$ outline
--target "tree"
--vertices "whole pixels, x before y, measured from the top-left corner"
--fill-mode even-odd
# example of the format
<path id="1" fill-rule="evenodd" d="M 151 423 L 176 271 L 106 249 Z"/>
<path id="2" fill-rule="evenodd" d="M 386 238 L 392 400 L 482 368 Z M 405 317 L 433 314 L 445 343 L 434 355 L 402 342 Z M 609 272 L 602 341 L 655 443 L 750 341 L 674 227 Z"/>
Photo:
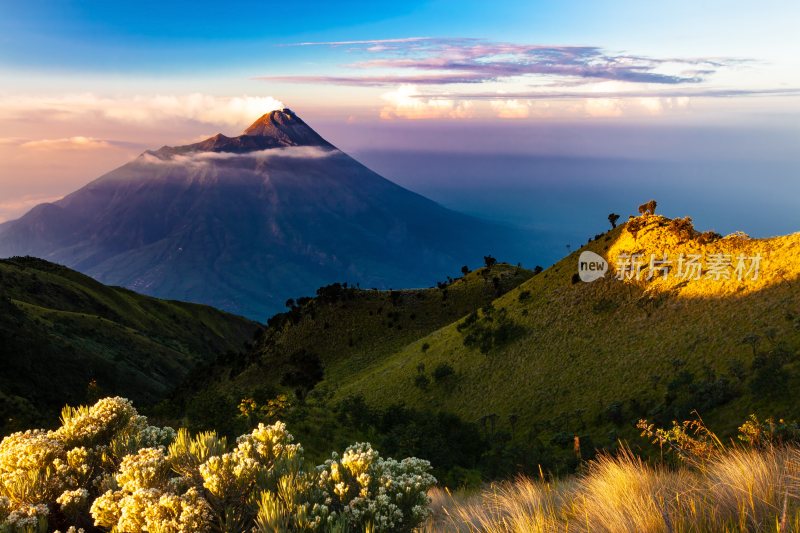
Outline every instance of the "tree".
<path id="1" fill-rule="evenodd" d="M 487 269 L 491 269 L 497 262 L 497 259 L 490 255 L 486 255 L 488 256 L 484 256 L 484 262 Z"/>
<path id="2" fill-rule="evenodd" d="M 434 379 L 437 383 L 441 383 L 449 377 L 455 374 L 455 371 L 453 367 L 447 363 L 439 363 L 434 370 L 433 375 Z"/>
<path id="3" fill-rule="evenodd" d="M 612 227 L 612 229 L 616 228 L 616 224 L 618 220 L 621 216 L 615 213 L 612 213 L 608 215 L 608 219 Z"/>
<path id="4" fill-rule="evenodd" d="M 466 265 L 465 265 L 461 267 L 461 271 L 464 276 L 465 276 L 470 273 L 470 270 L 468 266 Z"/>

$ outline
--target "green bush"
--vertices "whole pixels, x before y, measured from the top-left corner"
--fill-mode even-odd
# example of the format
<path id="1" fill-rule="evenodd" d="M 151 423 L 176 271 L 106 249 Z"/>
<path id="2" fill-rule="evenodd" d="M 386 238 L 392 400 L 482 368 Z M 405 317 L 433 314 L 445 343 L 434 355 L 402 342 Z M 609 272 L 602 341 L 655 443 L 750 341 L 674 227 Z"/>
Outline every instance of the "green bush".
<path id="1" fill-rule="evenodd" d="M 497 310 L 490 304 L 481 309 L 482 317 L 473 312 L 457 326 L 457 330 L 464 335 L 463 344 L 468 347 L 477 347 L 482 353 L 487 354 L 492 348 L 501 346 L 516 338 L 524 332 L 524 328 L 510 318 L 505 307 Z"/>
<path id="2" fill-rule="evenodd" d="M 433 378 L 437 383 L 441 383 L 449 377 L 454 375 L 455 371 L 451 365 L 447 363 L 441 363 L 437 365 L 433 372 Z"/>

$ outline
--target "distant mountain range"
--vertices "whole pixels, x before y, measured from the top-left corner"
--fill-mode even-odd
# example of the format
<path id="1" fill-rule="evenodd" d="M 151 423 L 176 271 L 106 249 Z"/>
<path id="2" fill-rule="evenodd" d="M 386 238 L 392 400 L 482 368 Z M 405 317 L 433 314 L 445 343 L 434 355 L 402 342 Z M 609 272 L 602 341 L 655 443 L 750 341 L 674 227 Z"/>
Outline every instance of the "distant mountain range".
<path id="1" fill-rule="evenodd" d="M 462 215 L 384 179 L 326 141 L 293 112 L 285 109 L 264 115 L 237 137 L 215 136 L 195 144 L 149 151 L 56 202 L 38 205 L 21 218 L 0 225 L 0 257 L 31 255 L 74 268 L 104 283 L 123 286 L 148 295 L 202 303 L 262 321 L 282 308 L 285 300 L 334 281 L 348 281 L 366 287 L 390 288 L 430 286 L 447 273 L 456 273 L 462 264 L 477 265 L 487 253 L 514 262 L 534 257 L 536 245 L 531 236 L 516 229 Z"/>

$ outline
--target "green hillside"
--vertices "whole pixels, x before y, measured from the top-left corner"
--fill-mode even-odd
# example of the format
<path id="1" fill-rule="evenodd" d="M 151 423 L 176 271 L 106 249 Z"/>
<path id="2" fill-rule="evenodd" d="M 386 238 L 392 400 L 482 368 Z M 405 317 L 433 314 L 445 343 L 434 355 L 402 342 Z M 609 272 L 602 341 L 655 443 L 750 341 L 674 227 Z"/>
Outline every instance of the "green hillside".
<path id="1" fill-rule="evenodd" d="M 687 417 L 695 408 L 713 428 L 726 434 L 750 412 L 800 419 L 800 405 L 792 393 L 800 384 L 800 234 L 760 240 L 737 234 L 723 238 L 696 232 L 688 221 L 651 215 L 637 218 L 605 234 L 471 316 L 437 330 L 370 365 L 353 367 L 350 376 L 341 376 L 335 398 L 362 395 L 368 404 L 379 407 L 401 402 L 414 408 L 444 410 L 480 424 L 488 434 L 553 449 L 565 457 L 573 454 L 573 435 L 580 436 L 584 454 L 598 447 L 613 447 L 620 436 L 636 441 L 635 421 L 645 417 L 666 422 Z M 661 259 L 665 251 L 675 262 L 680 254 L 702 254 L 706 269 L 715 253 L 731 255 L 730 279 L 681 279 L 672 271 L 666 279 L 617 280 L 614 265 L 619 254 L 642 254 L 649 263 L 651 252 Z M 577 280 L 578 256 L 587 249 L 608 258 L 611 270 L 604 278 L 589 284 Z M 739 281 L 734 274 L 738 256 L 761 256 L 759 278 Z M 418 375 L 445 363 L 456 372 L 441 384 L 425 388 L 417 387 Z"/>
<path id="2" fill-rule="evenodd" d="M 205 306 L 145 297 L 125 289 L 105 286 L 86 276 L 43 260 L 25 257 L 0 260 L 0 356 L 4 364 L 0 377 L 0 433 L 54 419 L 54 415 L 65 404 L 76 404 L 103 394 L 119 394 L 146 404 L 161 400 L 197 365 L 225 353 L 242 351 L 258 329 L 258 325 L 248 320 Z"/>
<path id="3" fill-rule="evenodd" d="M 520 267 L 499 263 L 490 268 L 482 267 L 460 278 L 439 283 L 437 288 L 390 291 L 367 290 L 335 284 L 318 289 L 316 297 L 290 301 L 290 310 L 272 318 L 256 340 L 255 348 L 247 357 L 218 359 L 212 364 L 201 366 L 189 377 L 170 406 L 172 416 L 188 415 L 188 420 L 173 423 L 187 423 L 196 430 L 213 428 L 232 436 L 247 429 L 238 407 L 241 399 L 250 398 L 262 407 L 281 394 L 288 396 L 290 405 L 268 410 L 274 414 L 261 419 L 267 421 L 278 417 L 288 423 L 312 457 L 338 444 L 360 439 L 376 443 L 380 437 L 364 429 L 355 408 L 339 406 L 330 400 L 340 384 L 381 365 L 385 360 L 421 338 L 485 305 L 533 276 L 533 272 Z M 441 426 L 442 420 L 424 419 L 425 424 Z M 417 413 L 394 413 L 401 418 L 416 417 Z M 405 449 L 389 448 L 387 453 L 405 453 Z M 462 429 L 458 420 L 452 420 L 454 431 Z M 415 348 L 420 352 L 428 348 L 418 343 Z M 446 453 L 446 445 L 437 447 Z M 198 392 L 197 383 L 205 384 Z"/>
<path id="4" fill-rule="evenodd" d="M 364 290 L 336 285 L 321 288 L 314 299 L 298 299 L 289 312 L 273 317 L 257 342 L 258 360 L 235 379 L 237 386 L 256 385 L 293 369 L 292 361 L 299 359 L 318 359 L 324 370 L 324 381 L 334 384 L 349 379 L 354 373 L 363 372 L 410 343 L 484 305 L 532 276 L 532 271 L 505 264 L 496 264 L 490 269 L 484 267 L 456 280 L 440 283 L 438 288 L 389 291 Z M 270 369 L 265 376 L 264 368 Z"/>

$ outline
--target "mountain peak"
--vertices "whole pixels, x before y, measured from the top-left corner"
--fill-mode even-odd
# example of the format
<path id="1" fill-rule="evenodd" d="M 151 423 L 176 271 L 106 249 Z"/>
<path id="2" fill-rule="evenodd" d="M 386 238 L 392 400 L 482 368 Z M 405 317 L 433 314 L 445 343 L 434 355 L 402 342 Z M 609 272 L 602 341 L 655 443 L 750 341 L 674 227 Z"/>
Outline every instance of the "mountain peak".
<path id="1" fill-rule="evenodd" d="M 243 132 L 243 136 L 260 137 L 268 137 L 285 146 L 332 146 L 292 111 L 288 107 L 264 114 Z"/>
<path id="2" fill-rule="evenodd" d="M 270 132 L 274 128 L 291 125 L 294 122 L 303 122 L 293 111 L 288 108 L 270 111 L 259 118 L 242 133 L 245 135 L 263 135 Z"/>
<path id="3" fill-rule="evenodd" d="M 187 145 L 174 147 L 165 146 L 151 154 L 161 157 L 171 157 L 172 155 L 196 152 L 221 152 L 244 153 L 268 149 L 299 146 L 306 146 L 319 147 L 326 149 L 336 149 L 333 145 L 323 138 L 292 111 L 288 107 L 264 114 L 250 126 L 239 137 L 228 137 L 220 133 L 199 142 Z"/>

